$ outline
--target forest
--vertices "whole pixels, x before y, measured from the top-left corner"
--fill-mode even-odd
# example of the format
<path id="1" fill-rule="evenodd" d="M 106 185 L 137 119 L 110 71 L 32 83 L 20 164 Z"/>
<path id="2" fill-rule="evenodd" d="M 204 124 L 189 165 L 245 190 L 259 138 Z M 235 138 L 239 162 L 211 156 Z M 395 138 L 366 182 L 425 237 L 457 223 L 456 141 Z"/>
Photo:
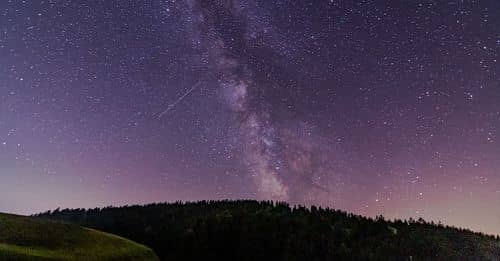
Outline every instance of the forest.
<path id="1" fill-rule="evenodd" d="M 232 201 L 218 201 L 183 202 L 88 209 L 58 209 L 34 215 L 36 217 L 77 224 L 122 236 L 151 247 L 162 260 L 497 260 L 500 255 L 500 238 L 423 220 L 387 220 L 381 216 L 373 219 L 333 209 L 317 207 L 292 206 L 286 203 L 267 201 L 239 200 Z"/>

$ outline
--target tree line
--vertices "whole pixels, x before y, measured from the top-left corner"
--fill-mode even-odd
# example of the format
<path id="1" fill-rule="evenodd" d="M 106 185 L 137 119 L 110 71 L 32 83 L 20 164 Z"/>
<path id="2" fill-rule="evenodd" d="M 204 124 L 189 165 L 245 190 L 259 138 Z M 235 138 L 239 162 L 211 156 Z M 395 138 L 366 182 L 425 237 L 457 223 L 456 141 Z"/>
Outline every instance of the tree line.
<path id="1" fill-rule="evenodd" d="M 34 215 L 37 217 L 73 223 L 122 236 L 151 247 L 162 260 L 409 260 L 497 260 L 500 256 L 500 238 L 464 229 L 447 226 L 440 223 L 427 222 L 422 219 L 396 220 L 390 221 L 381 216 L 373 219 L 330 208 L 294 206 L 281 202 L 246 200 L 226 201 L 215 201 L 183 202 L 88 209 L 58 209 Z"/>

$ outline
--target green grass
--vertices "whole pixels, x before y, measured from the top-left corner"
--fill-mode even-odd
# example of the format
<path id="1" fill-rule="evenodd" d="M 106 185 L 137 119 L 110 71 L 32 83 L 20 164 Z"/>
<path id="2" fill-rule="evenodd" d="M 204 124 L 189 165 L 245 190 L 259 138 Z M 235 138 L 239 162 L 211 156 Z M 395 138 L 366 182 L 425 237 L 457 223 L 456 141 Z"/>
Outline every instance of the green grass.
<path id="1" fill-rule="evenodd" d="M 0 214 L 0 260 L 111 260 L 144 260 L 159 260 L 152 250 L 144 246 L 123 238 L 110 234 L 69 224 L 61 223 L 21 216 L 4 214 Z"/>

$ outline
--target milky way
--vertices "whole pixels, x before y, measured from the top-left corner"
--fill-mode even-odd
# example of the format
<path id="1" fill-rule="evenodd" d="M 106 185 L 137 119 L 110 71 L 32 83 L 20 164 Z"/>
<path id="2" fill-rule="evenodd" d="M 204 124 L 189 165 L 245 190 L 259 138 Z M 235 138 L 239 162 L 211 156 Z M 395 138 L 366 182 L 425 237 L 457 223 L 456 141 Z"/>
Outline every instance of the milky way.
<path id="1" fill-rule="evenodd" d="M 500 233 L 500 150 L 498 132 L 500 125 L 500 32 L 500 1 L 452 1 L 436 3 L 359 1 L 355 4 L 336 1 L 245 1 L 241 0 L 131 1 L 41 1 L 1 1 L 0 11 L 0 211 L 26 214 L 58 207 L 88 207 L 164 201 L 239 198 L 282 200 L 294 204 L 321 205 L 373 216 L 380 214 L 393 218 L 421 217 L 491 233 Z"/>

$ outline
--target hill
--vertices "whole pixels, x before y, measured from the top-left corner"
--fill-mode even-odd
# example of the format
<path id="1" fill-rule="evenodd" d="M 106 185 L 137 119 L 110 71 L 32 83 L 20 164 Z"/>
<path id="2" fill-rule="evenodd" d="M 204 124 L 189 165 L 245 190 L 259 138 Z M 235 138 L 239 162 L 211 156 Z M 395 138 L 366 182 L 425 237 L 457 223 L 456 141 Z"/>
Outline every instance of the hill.
<path id="1" fill-rule="evenodd" d="M 423 220 L 395 221 L 388 221 L 381 218 L 371 219 L 336 210 L 318 208 L 292 207 L 284 203 L 248 201 L 202 201 L 194 203 L 167 203 L 142 206 L 127 206 L 118 208 L 58 210 L 37 215 L 41 217 L 72 222 L 126 237 L 149 246 L 154 249 L 162 260 L 500 260 L 500 242 L 499 238 L 439 224 L 428 223 Z"/>
<path id="2" fill-rule="evenodd" d="M 153 251 L 146 247 L 123 238 L 106 233 L 84 228 L 74 225 L 57 222 L 7 214 L 0 214 L 0 260 L 95 260 L 141 260 L 145 261 L 158 260 Z"/>

